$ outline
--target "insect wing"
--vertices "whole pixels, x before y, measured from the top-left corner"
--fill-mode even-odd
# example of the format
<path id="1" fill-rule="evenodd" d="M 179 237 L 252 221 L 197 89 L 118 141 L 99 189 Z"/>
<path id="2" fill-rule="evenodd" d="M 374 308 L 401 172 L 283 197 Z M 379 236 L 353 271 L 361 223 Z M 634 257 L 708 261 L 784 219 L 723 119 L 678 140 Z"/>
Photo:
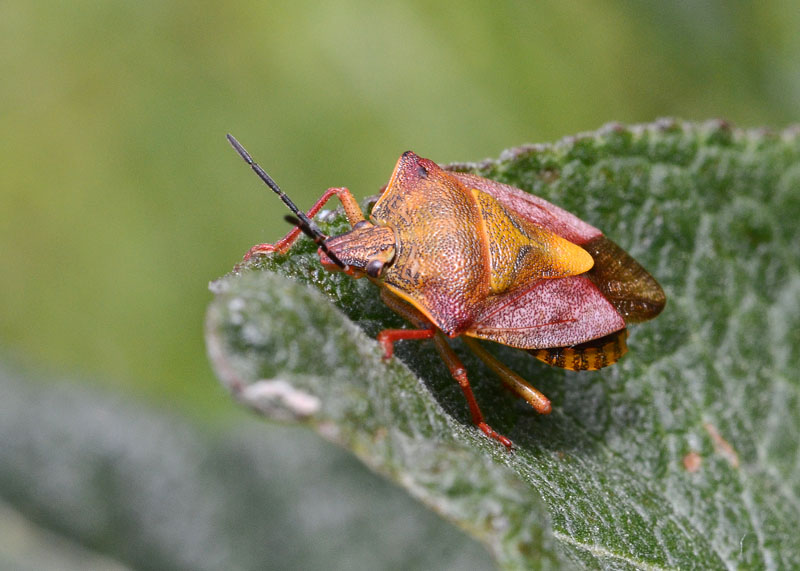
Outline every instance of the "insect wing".
<path id="1" fill-rule="evenodd" d="M 603 235 L 601 231 L 565 210 L 541 198 L 514 187 L 471 174 L 453 172 L 452 174 L 468 187 L 476 188 L 490 195 L 515 214 L 547 229 L 586 249 L 594 260 L 594 265 L 587 275 L 629 323 L 646 321 L 655 317 L 664 309 L 666 297 L 660 285 L 639 263 L 620 247 Z"/>
<path id="2" fill-rule="evenodd" d="M 565 210 L 537 196 L 525 192 L 517 188 L 484 178 L 473 174 L 453 172 L 451 174 L 459 180 L 468 188 L 476 188 L 492 196 L 507 208 L 522 217 L 566 239 L 575 244 L 581 245 L 603 234 L 601 231 Z"/>
<path id="3" fill-rule="evenodd" d="M 593 268 L 592 256 L 582 248 L 552 231 L 521 217 L 510 210 L 488 193 L 474 188 L 469 191 L 475 200 L 481 215 L 481 224 L 478 230 L 478 241 L 488 247 L 490 266 L 489 278 L 491 294 L 499 294 L 521 287 L 526 287 L 540 278 L 558 278 L 582 274 Z"/>
<path id="4" fill-rule="evenodd" d="M 521 349 L 531 349 L 568 346 L 581 343 L 610 334 L 625 327 L 625 322 L 617 310 L 586 276 L 572 276 L 564 278 L 538 280 L 528 288 L 521 288 L 508 293 L 488 298 L 481 313 L 465 333 L 470 336 L 493 341 Z"/>

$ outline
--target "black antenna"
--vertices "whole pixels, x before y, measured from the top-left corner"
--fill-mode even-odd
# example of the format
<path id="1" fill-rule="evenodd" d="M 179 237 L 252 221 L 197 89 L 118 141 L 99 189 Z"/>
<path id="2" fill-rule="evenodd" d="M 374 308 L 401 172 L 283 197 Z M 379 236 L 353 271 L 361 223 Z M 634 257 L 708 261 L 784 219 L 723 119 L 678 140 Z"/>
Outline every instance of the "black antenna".
<path id="1" fill-rule="evenodd" d="M 336 255 L 328 248 L 324 241 L 326 239 L 323 234 L 316 233 L 302 220 L 290 215 L 283 216 L 287 222 L 300 228 L 302 232 L 314 241 L 319 247 L 331 260 L 335 264 L 345 271 L 349 271 L 349 266 L 340 261 Z"/>
<path id="2" fill-rule="evenodd" d="M 288 196 L 283 192 L 266 171 L 256 163 L 244 148 L 231 134 L 227 134 L 226 138 L 236 151 L 267 186 L 273 190 L 296 216 L 296 218 L 287 215 L 285 219 L 292 224 L 299 227 L 302 231 L 316 243 L 331 260 L 335 264 L 345 271 L 350 268 L 328 249 L 324 242 L 328 238 L 304 212 L 298 208 Z"/>

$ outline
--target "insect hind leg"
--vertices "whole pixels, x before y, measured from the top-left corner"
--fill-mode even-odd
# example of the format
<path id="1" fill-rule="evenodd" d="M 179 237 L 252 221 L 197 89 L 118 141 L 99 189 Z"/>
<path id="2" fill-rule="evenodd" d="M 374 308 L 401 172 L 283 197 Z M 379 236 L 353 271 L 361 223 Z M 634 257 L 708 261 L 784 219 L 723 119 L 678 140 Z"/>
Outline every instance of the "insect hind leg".
<path id="1" fill-rule="evenodd" d="M 507 388 L 517 395 L 527 401 L 534 410 L 541 414 L 549 414 L 552 410 L 551 401 L 542 393 L 537 389 L 531 385 L 507 366 L 492 355 L 485 349 L 480 344 L 477 340 L 465 336 L 462 338 L 465 343 L 481 360 L 495 372 Z"/>
<path id="2" fill-rule="evenodd" d="M 627 351 L 627 329 L 623 329 L 606 336 L 573 346 L 530 350 L 528 352 L 538 359 L 552 366 L 575 371 L 596 370 L 611 365 L 619 360 Z"/>

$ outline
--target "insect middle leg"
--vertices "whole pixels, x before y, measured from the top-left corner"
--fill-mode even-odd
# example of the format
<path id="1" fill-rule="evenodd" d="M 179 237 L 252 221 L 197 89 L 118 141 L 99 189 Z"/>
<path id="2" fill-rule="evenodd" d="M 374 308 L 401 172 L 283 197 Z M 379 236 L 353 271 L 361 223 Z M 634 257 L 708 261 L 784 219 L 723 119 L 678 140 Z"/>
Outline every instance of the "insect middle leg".
<path id="1" fill-rule="evenodd" d="M 338 197 L 344 209 L 348 220 L 351 226 L 364 219 L 363 213 L 356 199 L 348 189 L 343 187 L 334 187 L 326 190 L 325 192 L 306 213 L 309 218 L 313 218 L 334 195 Z M 286 253 L 298 237 L 301 231 L 299 227 L 295 227 L 274 244 L 258 244 L 252 247 L 244 256 L 243 261 L 246 261 L 254 255 L 264 254 L 273 252 Z"/>
<path id="2" fill-rule="evenodd" d="M 473 423 L 488 437 L 498 441 L 510 451 L 513 445 L 510 439 L 495 431 L 485 421 L 468 379 L 466 369 L 450 346 L 442 333 L 420 312 L 412 306 L 383 288 L 380 293 L 384 303 L 401 316 L 419 328 L 410 330 L 384 330 L 378 336 L 378 340 L 384 348 L 384 358 L 390 358 L 393 353 L 393 342 L 402 339 L 425 339 L 432 338 L 435 346 L 452 376 L 458 383 L 467 401 Z"/>
<path id="3" fill-rule="evenodd" d="M 497 432 L 493 429 L 485 422 L 481 411 L 475 398 L 466 374 L 466 370 L 451 347 L 447 342 L 442 333 L 437 331 L 433 339 L 437 350 L 447 366 L 452 376 L 458 383 L 468 403 L 473 423 L 490 438 L 495 439 L 505 446 L 510 451 L 513 445 L 510 439 Z"/>

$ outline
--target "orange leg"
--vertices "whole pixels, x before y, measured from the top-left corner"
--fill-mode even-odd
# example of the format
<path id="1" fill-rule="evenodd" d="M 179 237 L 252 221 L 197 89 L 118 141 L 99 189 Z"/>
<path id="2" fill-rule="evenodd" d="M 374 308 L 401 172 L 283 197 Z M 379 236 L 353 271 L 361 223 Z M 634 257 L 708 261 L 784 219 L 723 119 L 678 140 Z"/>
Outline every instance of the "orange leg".
<path id="1" fill-rule="evenodd" d="M 465 336 L 461 337 L 471 350 L 488 366 L 497 374 L 508 389 L 518 396 L 526 400 L 534 410 L 541 414 L 549 414 L 552 410 L 551 402 L 547 397 L 483 348 L 477 340 Z"/>
<path id="2" fill-rule="evenodd" d="M 363 214 L 356 200 L 348 189 L 343 187 L 328 188 L 325 192 L 306 213 L 309 218 L 313 218 L 334 195 L 338 197 L 344 208 L 346 216 L 351 225 L 355 225 L 359 221 L 364 220 Z M 252 247 L 244 256 L 243 261 L 246 261 L 254 255 L 259 255 L 273 252 L 286 253 L 299 236 L 301 228 L 295 227 L 274 244 L 258 244 Z"/>
<path id="3" fill-rule="evenodd" d="M 380 293 L 383 301 L 394 311 L 420 329 L 412 330 L 385 330 L 378 335 L 378 340 L 383 346 L 385 353 L 384 358 L 390 358 L 393 353 L 393 342 L 402 339 L 425 339 L 432 338 L 436 348 L 446 365 L 451 375 L 458 383 L 468 403 L 473 423 L 488 437 L 498 441 L 511 451 L 513 445 L 511 440 L 495 431 L 485 422 L 481 411 L 472 391 L 465 368 L 447 342 L 445 338 L 425 316 L 414 307 L 383 288 Z"/>

